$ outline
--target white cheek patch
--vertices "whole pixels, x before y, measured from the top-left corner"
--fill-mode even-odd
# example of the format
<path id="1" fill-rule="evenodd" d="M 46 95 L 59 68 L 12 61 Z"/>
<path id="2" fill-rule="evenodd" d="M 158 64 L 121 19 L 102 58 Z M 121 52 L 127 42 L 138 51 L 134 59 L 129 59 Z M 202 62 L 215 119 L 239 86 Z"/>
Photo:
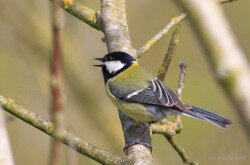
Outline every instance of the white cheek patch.
<path id="1" fill-rule="evenodd" d="M 106 68 L 107 66 L 107 71 L 110 73 L 114 73 L 121 69 L 126 65 L 120 61 L 108 61 L 110 62 L 105 62 Z"/>

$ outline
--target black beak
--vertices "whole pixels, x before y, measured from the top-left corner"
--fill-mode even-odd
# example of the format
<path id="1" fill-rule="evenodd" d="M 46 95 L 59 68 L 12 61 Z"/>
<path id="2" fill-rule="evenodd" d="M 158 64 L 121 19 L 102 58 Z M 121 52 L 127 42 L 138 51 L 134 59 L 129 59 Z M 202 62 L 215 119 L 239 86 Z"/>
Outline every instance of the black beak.
<path id="1" fill-rule="evenodd" d="M 100 64 L 98 65 L 94 65 L 92 66 L 98 67 L 102 67 L 103 65 L 104 64 Z"/>
<path id="2" fill-rule="evenodd" d="M 94 59 L 99 61 L 104 62 L 103 59 L 104 58 L 94 58 Z"/>
<path id="3" fill-rule="evenodd" d="M 103 59 L 104 58 L 93 58 L 98 61 L 104 62 Z M 100 64 L 96 65 L 92 65 L 96 67 L 101 67 L 105 64 Z"/>

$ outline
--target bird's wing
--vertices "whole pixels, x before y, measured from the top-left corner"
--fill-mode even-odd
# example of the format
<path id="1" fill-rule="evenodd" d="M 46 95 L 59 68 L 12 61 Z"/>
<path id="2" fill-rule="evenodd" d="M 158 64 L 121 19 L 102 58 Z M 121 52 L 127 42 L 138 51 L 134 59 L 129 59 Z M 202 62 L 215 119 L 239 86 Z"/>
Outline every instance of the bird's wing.
<path id="1" fill-rule="evenodd" d="M 188 109 L 185 104 L 182 103 L 174 93 L 174 92 L 163 84 L 160 80 L 156 79 L 153 80 L 148 82 L 148 86 L 145 88 L 141 90 L 135 90 L 125 95 L 120 96 L 120 98 L 118 95 L 114 95 L 119 99 L 131 102 L 149 104 L 158 105 L 168 107 L 175 107 L 185 110 L 183 109 Z"/>
<path id="2" fill-rule="evenodd" d="M 178 106 L 177 107 L 184 105 L 182 103 L 171 89 L 165 86 L 159 79 L 155 79 L 154 81 L 150 81 L 149 84 L 149 86 L 155 95 L 157 99 L 160 103 L 160 104 L 165 106 L 168 107 Z"/>
<path id="3" fill-rule="evenodd" d="M 154 93 L 150 87 L 148 87 L 142 90 L 138 90 L 133 92 L 126 96 L 126 98 L 122 99 L 130 102 L 142 103 L 147 104 L 159 105 L 161 104 Z"/>

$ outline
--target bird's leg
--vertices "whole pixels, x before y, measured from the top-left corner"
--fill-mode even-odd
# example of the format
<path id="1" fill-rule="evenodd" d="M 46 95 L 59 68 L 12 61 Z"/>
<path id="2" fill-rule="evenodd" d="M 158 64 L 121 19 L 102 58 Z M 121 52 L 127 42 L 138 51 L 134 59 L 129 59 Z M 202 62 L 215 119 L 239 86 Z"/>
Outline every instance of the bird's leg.
<path id="1" fill-rule="evenodd" d="M 168 119 L 164 118 L 160 121 L 160 124 L 167 128 L 170 128 L 175 127 L 175 123 L 172 122 L 167 120 Z"/>
<path id="2" fill-rule="evenodd" d="M 174 122 L 174 123 L 169 121 L 165 118 L 163 118 L 160 122 L 160 124 L 168 130 L 169 130 L 169 131 L 171 134 L 172 135 L 176 134 L 177 127 L 178 127 L 176 122 Z"/>

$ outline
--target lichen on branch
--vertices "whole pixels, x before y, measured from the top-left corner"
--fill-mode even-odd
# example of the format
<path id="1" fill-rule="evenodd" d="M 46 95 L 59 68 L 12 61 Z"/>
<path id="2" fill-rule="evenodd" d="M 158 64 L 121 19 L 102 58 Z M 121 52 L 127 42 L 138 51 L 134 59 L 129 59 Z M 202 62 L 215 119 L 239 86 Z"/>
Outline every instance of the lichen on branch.
<path id="1" fill-rule="evenodd" d="M 69 13 L 87 24 L 97 30 L 101 30 L 102 32 L 102 28 L 99 19 L 99 12 L 92 9 L 82 4 L 81 4 L 76 0 L 60 0 L 60 5 L 63 9 Z"/>
<path id="2" fill-rule="evenodd" d="M 76 151 L 102 164 L 110 164 L 119 165 L 123 161 L 123 157 L 117 156 L 97 147 L 84 141 L 70 133 L 65 130 L 61 129 L 57 132 L 61 132 L 59 133 L 55 133 L 54 125 L 50 122 L 35 114 L 27 110 L 18 104 L 13 100 L 0 95 L 0 108 L 10 113 L 20 119 L 45 133 L 54 138 L 60 141 L 66 145 L 70 147 Z"/>

